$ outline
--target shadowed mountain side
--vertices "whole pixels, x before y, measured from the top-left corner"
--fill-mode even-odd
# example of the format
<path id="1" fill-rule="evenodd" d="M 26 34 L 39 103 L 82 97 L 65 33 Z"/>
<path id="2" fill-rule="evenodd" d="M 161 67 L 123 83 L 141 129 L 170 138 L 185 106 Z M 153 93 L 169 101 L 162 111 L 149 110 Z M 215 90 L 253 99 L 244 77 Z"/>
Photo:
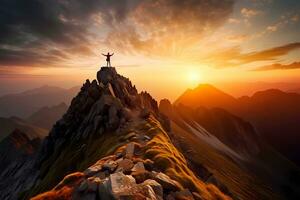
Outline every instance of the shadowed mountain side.
<path id="1" fill-rule="evenodd" d="M 49 106 L 54 106 L 64 101 L 68 106 L 71 100 L 78 90 L 78 87 L 74 87 L 69 89 L 65 89 L 57 87 L 49 86 L 42 86 L 42 87 L 26 91 L 21 93 L 5 95 L 0 98 L 0 116 L 5 117 L 16 116 L 22 118 L 27 118 L 33 113 L 37 111 L 42 107 Z"/>
<path id="2" fill-rule="evenodd" d="M 29 137 L 26 133 L 24 133 L 18 129 L 16 129 L 4 139 L 0 143 L 0 152 L 6 152 L 0 155 L 0 170 L 1 172 L 5 171 L 10 164 L 14 162 L 16 163 L 16 167 L 20 167 L 19 163 L 25 162 L 27 158 L 31 156 L 36 153 L 41 143 L 41 138 L 37 137 L 39 136 L 33 137 L 34 136 Z"/>
<path id="3" fill-rule="evenodd" d="M 0 116 L 0 142 L 6 137 L 10 134 L 16 129 L 17 129 L 24 133 L 31 139 L 36 137 L 43 138 L 48 134 L 48 130 L 38 127 L 29 123 L 28 122 L 23 120 L 16 117 L 6 118 L 1 118 Z"/>
<path id="4" fill-rule="evenodd" d="M 203 107 L 212 108 L 216 107 L 224 109 L 252 123 L 258 132 L 258 133 L 262 135 L 266 141 L 292 161 L 300 165 L 300 150 L 298 141 L 299 141 L 300 124 L 298 119 L 300 118 L 300 94 L 284 92 L 276 89 L 272 89 L 259 92 L 250 97 L 247 96 L 235 99 L 230 96 L 223 93 L 212 86 L 200 85 L 200 86 L 192 90 L 186 92 L 175 101 L 174 105 L 182 104 L 194 108 Z M 225 103 L 223 103 L 223 99 L 226 99 Z"/>
<path id="5" fill-rule="evenodd" d="M 300 180 L 300 170 L 294 165 L 273 150 L 259 138 L 250 124 L 240 119 L 221 109 L 191 108 L 181 105 L 171 105 L 168 100 L 162 100 L 159 107 L 162 112 L 170 118 L 171 133 L 169 134 L 176 147 L 179 148 L 188 161 L 190 167 L 198 177 L 200 177 L 207 182 L 212 182 L 216 185 L 226 194 L 230 194 L 236 199 L 295 199 L 299 198 Z M 294 179 L 290 178 L 293 173 Z"/>
<path id="6" fill-rule="evenodd" d="M 160 111 L 167 116 L 186 130 L 194 131 L 201 128 L 213 135 L 213 136 L 242 156 L 254 155 L 259 153 L 261 147 L 260 139 L 252 126 L 252 125 L 238 117 L 233 115 L 222 109 L 216 108 L 208 109 L 204 107 L 200 107 L 196 109 L 191 108 L 180 104 L 176 106 L 172 106 L 168 100 L 161 100 L 159 107 Z"/>
<path id="7" fill-rule="evenodd" d="M 51 129 L 57 120 L 59 120 L 67 110 L 68 108 L 68 106 L 64 103 L 60 103 L 60 104 L 50 107 L 47 106 L 43 107 L 36 112 L 30 115 L 26 120 L 27 121 L 31 122 L 30 123 L 43 128 L 47 129 Z"/>

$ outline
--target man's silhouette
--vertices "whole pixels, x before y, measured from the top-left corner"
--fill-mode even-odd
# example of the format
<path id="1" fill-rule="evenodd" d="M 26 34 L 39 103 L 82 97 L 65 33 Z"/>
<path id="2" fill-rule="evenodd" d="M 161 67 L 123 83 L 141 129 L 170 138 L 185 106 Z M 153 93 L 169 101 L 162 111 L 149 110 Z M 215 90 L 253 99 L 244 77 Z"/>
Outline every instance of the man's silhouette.
<path id="1" fill-rule="evenodd" d="M 109 55 L 109 51 L 106 55 L 102 53 L 103 56 L 106 56 L 107 66 L 107 67 L 111 67 L 110 58 L 110 57 L 114 55 L 114 53 L 110 54 Z"/>

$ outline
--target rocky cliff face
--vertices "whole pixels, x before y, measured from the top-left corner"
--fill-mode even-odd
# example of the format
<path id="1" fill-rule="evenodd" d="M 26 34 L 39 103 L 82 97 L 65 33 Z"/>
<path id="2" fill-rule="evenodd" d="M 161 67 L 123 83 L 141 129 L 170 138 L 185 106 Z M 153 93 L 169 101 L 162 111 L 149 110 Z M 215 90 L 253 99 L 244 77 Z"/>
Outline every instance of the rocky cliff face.
<path id="1" fill-rule="evenodd" d="M 168 126 L 168 120 L 159 113 L 157 103 L 147 92 L 138 93 L 137 89 L 132 84 L 129 79 L 117 74 L 115 68 L 102 67 L 97 74 L 97 80 L 87 81 L 73 100 L 68 110 L 60 120 L 55 124 L 43 143 L 37 155 L 33 158 L 26 161 L 17 168 L 8 166 L 9 172 L 4 175 L 14 177 L 9 181 L 1 181 L 0 199 L 27 199 L 36 195 L 35 199 L 122 199 L 126 198 L 139 199 L 231 199 L 212 184 L 205 183 L 193 173 L 184 157 L 173 144 L 165 130 Z"/>

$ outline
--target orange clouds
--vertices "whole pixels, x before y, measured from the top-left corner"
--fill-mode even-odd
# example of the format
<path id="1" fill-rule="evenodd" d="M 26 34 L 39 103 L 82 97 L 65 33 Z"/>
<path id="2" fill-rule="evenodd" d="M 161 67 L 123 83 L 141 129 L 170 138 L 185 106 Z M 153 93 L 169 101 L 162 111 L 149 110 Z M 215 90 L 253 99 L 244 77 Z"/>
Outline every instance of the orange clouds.
<path id="1" fill-rule="evenodd" d="M 300 69 L 300 62 L 292 62 L 294 63 L 286 64 L 282 64 L 278 63 L 270 65 L 262 66 L 255 69 L 255 71 L 259 71 L 276 70 L 281 70 L 296 69 Z"/>
<path id="2" fill-rule="evenodd" d="M 300 49 L 300 42 L 295 42 L 297 43 L 292 43 L 281 46 L 276 47 L 260 51 L 256 51 L 248 53 L 241 53 L 241 51 L 239 47 L 233 47 L 223 51 L 216 52 L 211 55 L 210 55 L 205 59 L 213 63 L 217 66 L 221 68 L 224 67 L 231 67 L 238 66 L 251 63 L 253 62 L 262 61 L 272 61 L 278 59 L 279 57 L 287 55 L 290 52 L 297 49 Z"/>

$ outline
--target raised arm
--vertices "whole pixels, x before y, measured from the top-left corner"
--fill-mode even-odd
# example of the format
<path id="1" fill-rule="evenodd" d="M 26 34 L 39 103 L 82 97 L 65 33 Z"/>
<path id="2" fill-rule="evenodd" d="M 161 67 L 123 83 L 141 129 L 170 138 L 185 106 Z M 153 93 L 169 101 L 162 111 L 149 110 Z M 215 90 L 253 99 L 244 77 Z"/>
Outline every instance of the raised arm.
<path id="1" fill-rule="evenodd" d="M 115 54 L 113 53 L 110 55 L 113 56 Z"/>
<path id="2" fill-rule="evenodd" d="M 105 54 L 101 53 L 103 56 L 107 56 Z"/>

